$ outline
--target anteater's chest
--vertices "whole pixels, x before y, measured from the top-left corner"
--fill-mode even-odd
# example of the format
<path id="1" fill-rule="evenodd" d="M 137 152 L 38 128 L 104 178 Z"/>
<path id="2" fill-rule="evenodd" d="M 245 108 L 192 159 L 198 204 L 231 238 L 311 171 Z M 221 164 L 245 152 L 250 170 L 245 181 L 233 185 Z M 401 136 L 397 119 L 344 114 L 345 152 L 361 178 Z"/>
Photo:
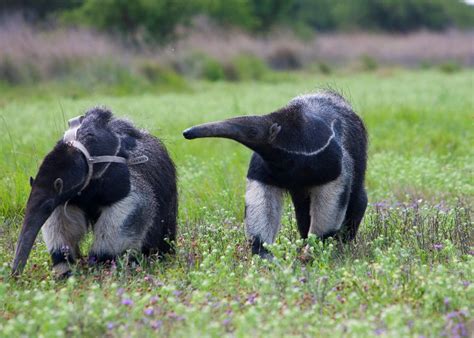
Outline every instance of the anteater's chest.
<path id="1" fill-rule="evenodd" d="M 70 203 L 76 205 L 84 211 L 88 219 L 91 223 L 95 223 L 100 216 L 101 210 L 105 207 L 110 206 L 128 196 L 131 190 L 130 176 L 128 172 L 121 175 L 105 175 L 98 179 L 92 180 L 89 185 L 81 194 L 70 201 Z"/>

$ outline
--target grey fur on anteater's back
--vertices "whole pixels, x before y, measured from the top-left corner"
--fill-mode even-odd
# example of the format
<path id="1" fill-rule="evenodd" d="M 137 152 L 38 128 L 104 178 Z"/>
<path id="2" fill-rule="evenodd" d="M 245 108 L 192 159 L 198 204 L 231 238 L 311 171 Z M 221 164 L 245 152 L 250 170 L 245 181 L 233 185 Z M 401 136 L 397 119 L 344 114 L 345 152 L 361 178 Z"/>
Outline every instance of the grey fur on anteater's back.
<path id="1" fill-rule="evenodd" d="M 184 131 L 184 136 L 189 139 L 205 137 L 221 137 L 235 140 L 254 150 L 247 175 L 246 210 L 245 215 L 248 235 L 253 242 L 253 252 L 263 255 L 267 255 L 262 243 L 273 243 L 280 226 L 283 197 L 285 191 L 289 192 L 294 204 L 300 234 L 305 239 L 310 232 L 324 238 L 335 234 L 345 240 L 350 240 L 355 237 L 367 205 L 367 197 L 364 185 L 367 157 L 367 134 L 362 120 L 356 115 L 348 102 L 340 95 L 331 91 L 323 91 L 317 93 L 299 96 L 291 100 L 288 105 L 272 113 L 261 116 L 243 116 L 193 127 Z"/>

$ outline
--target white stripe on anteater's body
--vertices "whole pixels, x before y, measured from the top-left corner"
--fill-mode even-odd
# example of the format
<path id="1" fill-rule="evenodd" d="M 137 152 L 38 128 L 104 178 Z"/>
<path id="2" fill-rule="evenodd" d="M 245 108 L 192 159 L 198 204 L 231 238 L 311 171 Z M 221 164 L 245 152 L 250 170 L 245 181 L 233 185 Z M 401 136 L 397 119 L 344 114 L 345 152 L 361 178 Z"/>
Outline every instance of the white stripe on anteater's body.
<path id="1" fill-rule="evenodd" d="M 245 199 L 246 206 L 245 219 L 247 235 L 251 238 L 258 236 L 261 241 L 267 243 L 273 243 L 280 228 L 280 223 L 282 211 L 283 197 L 284 190 L 273 186 L 264 184 L 255 180 L 247 179 L 247 185 Z"/>
<path id="2" fill-rule="evenodd" d="M 90 256 L 101 257 L 101 256 L 114 257 L 121 254 L 127 250 L 135 250 L 140 253 L 148 229 L 152 227 L 155 221 L 157 204 L 155 200 L 152 188 L 140 177 L 138 173 L 130 169 L 131 190 L 128 196 L 108 207 L 104 207 L 101 211 L 101 215 L 93 227 L 94 237 L 94 241 L 90 251 Z"/>

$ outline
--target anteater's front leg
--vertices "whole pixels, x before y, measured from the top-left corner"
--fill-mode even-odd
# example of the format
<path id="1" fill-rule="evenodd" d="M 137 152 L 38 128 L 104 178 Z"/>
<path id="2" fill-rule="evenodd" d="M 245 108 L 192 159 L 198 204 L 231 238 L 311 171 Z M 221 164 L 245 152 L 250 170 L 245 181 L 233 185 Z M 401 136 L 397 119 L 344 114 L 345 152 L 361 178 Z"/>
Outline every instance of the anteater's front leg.
<path id="1" fill-rule="evenodd" d="M 282 211 L 283 197 L 283 190 L 277 187 L 261 183 L 257 180 L 247 179 L 247 185 L 245 199 L 246 206 L 245 211 L 245 219 L 247 235 L 252 243 L 252 254 L 258 254 L 262 257 L 266 258 L 270 257 L 269 252 L 263 247 L 263 243 L 273 244 L 273 243 L 280 228 L 280 224 Z"/>
<path id="2" fill-rule="evenodd" d="M 87 222 L 84 212 L 80 209 L 74 206 L 69 206 L 65 209 L 63 205 L 59 205 L 53 212 L 42 227 L 42 233 L 47 247 L 51 255 L 53 265 L 53 269 L 58 276 L 67 276 L 71 273 L 69 264 L 74 262 L 80 255 L 79 243 L 87 231 Z"/>

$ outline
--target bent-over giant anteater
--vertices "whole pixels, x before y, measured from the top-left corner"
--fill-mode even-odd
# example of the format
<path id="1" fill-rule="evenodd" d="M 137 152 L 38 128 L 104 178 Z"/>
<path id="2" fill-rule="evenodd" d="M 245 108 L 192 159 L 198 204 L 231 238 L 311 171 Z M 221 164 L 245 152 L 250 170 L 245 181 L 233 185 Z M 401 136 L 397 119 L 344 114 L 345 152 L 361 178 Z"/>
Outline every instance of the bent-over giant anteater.
<path id="1" fill-rule="evenodd" d="M 70 120 L 69 129 L 43 161 L 35 179 L 31 179 L 31 191 L 26 208 L 26 213 L 17 245 L 13 266 L 13 273 L 20 273 L 24 267 L 40 228 L 51 256 L 55 272 L 61 275 L 68 274 L 70 270 L 69 264 L 79 257 L 79 243 L 89 229 L 93 231 L 94 240 L 89 255 L 90 261 L 108 261 L 130 249 L 147 255 L 156 254 L 162 255 L 170 252 L 176 235 L 177 193 L 175 167 L 164 146 L 158 139 L 143 131 L 137 129 L 129 122 L 113 117 L 111 112 L 102 108 L 93 108 L 83 116 Z"/>

